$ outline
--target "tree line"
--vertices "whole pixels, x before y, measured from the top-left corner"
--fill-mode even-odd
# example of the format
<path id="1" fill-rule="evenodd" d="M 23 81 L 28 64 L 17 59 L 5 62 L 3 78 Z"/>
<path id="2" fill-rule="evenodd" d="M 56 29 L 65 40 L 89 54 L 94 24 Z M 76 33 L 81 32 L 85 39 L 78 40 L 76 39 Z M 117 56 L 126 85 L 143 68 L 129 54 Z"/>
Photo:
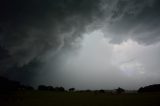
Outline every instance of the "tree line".
<path id="1" fill-rule="evenodd" d="M 76 92 L 74 91 L 81 92 L 89 92 L 104 93 L 108 91 L 106 90 L 102 90 L 104 89 L 98 90 L 83 90 L 79 91 L 74 88 L 70 88 L 67 90 L 63 87 L 56 87 L 43 85 L 39 85 L 37 89 L 35 89 L 31 86 L 24 85 L 20 84 L 20 82 L 7 79 L 8 78 L 0 77 L 0 93 L 13 92 L 13 91 L 22 90 L 32 90 L 47 91 L 63 92 L 68 92 L 66 91 L 72 92 Z M 138 93 L 149 92 L 160 92 L 160 84 L 153 84 L 155 85 L 151 85 L 139 88 L 137 91 Z M 118 94 L 125 93 L 125 90 L 124 89 L 119 87 L 120 88 L 118 88 L 114 90 L 113 91 Z M 110 92 L 112 92 L 111 90 Z"/>

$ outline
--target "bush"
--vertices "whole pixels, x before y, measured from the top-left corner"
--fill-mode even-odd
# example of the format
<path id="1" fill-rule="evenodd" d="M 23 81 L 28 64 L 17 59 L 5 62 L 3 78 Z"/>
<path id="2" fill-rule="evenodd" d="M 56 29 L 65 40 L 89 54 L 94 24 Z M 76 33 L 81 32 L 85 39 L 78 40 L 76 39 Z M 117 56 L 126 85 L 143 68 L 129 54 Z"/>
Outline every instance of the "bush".
<path id="1" fill-rule="evenodd" d="M 119 87 L 120 88 L 116 89 L 116 93 L 119 94 L 126 92 L 125 91 L 125 90 Z"/>

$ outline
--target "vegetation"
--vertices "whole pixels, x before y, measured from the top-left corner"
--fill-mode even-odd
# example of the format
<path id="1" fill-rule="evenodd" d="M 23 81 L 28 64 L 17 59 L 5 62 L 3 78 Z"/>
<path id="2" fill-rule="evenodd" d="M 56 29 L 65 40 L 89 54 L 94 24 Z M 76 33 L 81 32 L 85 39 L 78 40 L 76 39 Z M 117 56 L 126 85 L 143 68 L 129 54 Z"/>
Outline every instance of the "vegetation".
<path id="1" fill-rule="evenodd" d="M 9 80 L 5 78 L 0 78 L 0 106 L 160 106 L 160 100 L 159 102 L 160 94 L 159 90 L 159 85 L 153 85 L 144 87 L 139 89 L 138 91 L 139 93 L 133 92 L 135 93 L 127 93 L 123 88 L 119 88 L 115 90 L 102 90 L 104 89 L 92 91 L 94 90 L 83 90 L 79 91 L 74 88 L 70 88 L 67 92 L 63 87 L 56 87 L 41 85 L 39 85 L 37 90 L 33 89 L 33 87 L 24 85 L 22 85 L 18 82 Z M 149 91 L 155 91 L 153 92 L 147 92 Z M 143 93 L 140 92 L 144 91 L 143 92 Z"/>
<path id="2" fill-rule="evenodd" d="M 38 88 L 38 90 L 47 91 L 53 91 L 60 92 L 64 92 L 66 90 L 62 87 L 55 87 L 55 88 L 51 86 L 39 85 Z"/>
<path id="3" fill-rule="evenodd" d="M 69 91 L 71 92 L 75 91 L 75 88 L 70 88 Z"/>
<path id="4" fill-rule="evenodd" d="M 139 93 L 150 92 L 160 92 L 160 84 L 153 84 L 155 85 L 150 85 L 145 87 L 141 87 L 138 91 Z"/>
<path id="5" fill-rule="evenodd" d="M 126 92 L 125 91 L 125 90 L 119 87 L 120 88 L 116 89 L 116 93 L 119 94 Z"/>

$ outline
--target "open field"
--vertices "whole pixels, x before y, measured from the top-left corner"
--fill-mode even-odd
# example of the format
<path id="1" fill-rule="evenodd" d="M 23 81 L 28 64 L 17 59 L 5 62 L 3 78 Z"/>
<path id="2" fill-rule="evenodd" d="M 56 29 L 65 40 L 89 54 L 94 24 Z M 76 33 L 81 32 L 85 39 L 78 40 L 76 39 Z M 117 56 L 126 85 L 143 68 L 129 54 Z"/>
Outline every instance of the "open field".
<path id="1" fill-rule="evenodd" d="M 0 106 L 160 106 L 160 93 L 155 93 L 133 94 L 112 94 L 102 93 L 96 94 L 93 92 L 86 92 L 82 93 L 74 92 L 61 92 L 43 91 L 21 91 L 16 93 L 11 96 L 5 97 L 7 96 L 1 96 L 0 101 Z"/>

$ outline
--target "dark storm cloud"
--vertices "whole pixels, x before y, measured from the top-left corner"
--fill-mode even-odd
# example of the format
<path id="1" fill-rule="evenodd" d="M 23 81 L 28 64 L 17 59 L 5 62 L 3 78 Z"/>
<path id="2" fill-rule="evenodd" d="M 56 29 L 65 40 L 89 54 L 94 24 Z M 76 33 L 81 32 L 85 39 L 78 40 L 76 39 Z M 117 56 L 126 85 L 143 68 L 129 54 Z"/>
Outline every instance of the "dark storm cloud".
<path id="1" fill-rule="evenodd" d="M 0 2 L 0 42 L 1 48 L 5 49 L 5 50 L 9 56 L 5 58 L 5 62 L 3 58 L 4 64 L 8 63 L 7 67 L 14 65 L 22 66 L 25 64 L 27 64 L 36 58 L 41 58 L 47 51 L 51 49 L 55 51 L 59 50 L 65 46 L 70 45 L 69 43 L 73 41 L 76 37 L 81 35 L 85 30 L 86 26 L 93 22 L 97 20 L 101 21 L 107 28 L 105 31 L 113 33 L 111 36 L 112 42 L 120 42 L 129 38 L 134 39 L 140 42 L 153 43 L 159 40 L 159 31 L 160 23 L 159 25 L 160 11 L 160 2 L 157 0 L 114 0 L 116 1 L 108 0 L 83 0 L 79 1 L 75 0 L 29 0 L 6 0 Z M 108 19 L 108 22 L 104 21 Z M 99 18 L 105 19 L 101 20 Z"/>
<path id="2" fill-rule="evenodd" d="M 51 49 L 56 51 L 57 49 L 61 48 L 76 37 L 80 35 L 85 29 L 85 26 L 92 22 L 94 20 L 93 18 L 98 12 L 98 6 L 99 0 L 93 0 L 95 1 L 89 0 L 52 0 L 4 0 L 0 2 L 0 45 L 3 50 L 9 54 L 4 59 L 0 60 L 1 64 L 1 67 L 6 68 L 10 67 L 14 65 L 21 66 L 28 63 L 37 58 L 42 57 L 47 51 Z M 2 56 L 5 53 L 1 53 Z"/>
<path id="3" fill-rule="evenodd" d="M 126 40 L 131 39 L 137 42 L 145 44 L 153 44 L 160 41 L 160 25 L 159 21 L 160 17 L 160 0 L 94 0 L 1 0 L 0 3 L 0 75 L 5 75 L 14 79 L 21 80 L 25 82 L 33 82 L 31 81 L 33 78 L 45 76 L 39 74 L 42 69 L 47 73 L 45 77 L 47 78 L 50 73 L 47 69 L 55 71 L 60 64 L 58 60 L 62 61 L 66 59 L 65 56 L 60 58 L 55 54 L 60 54 L 64 52 L 64 49 L 69 51 L 69 48 L 74 40 L 82 35 L 89 30 L 86 28 L 91 28 L 103 29 L 104 34 L 111 39 L 111 43 L 120 43 Z M 50 66 L 55 69 L 49 69 Z M 53 58 L 54 54 L 56 56 Z"/>
<path id="4" fill-rule="evenodd" d="M 111 11 L 108 17 L 110 17 L 109 20 L 106 20 L 110 23 L 107 27 L 106 32 L 110 32 L 112 36 L 111 35 L 112 42 L 117 43 L 119 43 L 123 41 L 129 39 L 127 38 L 133 39 L 141 43 L 147 44 L 151 44 L 159 41 L 160 39 L 159 32 L 160 34 L 160 25 L 159 21 L 160 17 L 160 1 L 158 0 L 116 0 L 116 3 L 114 0 L 111 4 L 110 8 L 106 7 L 106 9 L 109 9 Z"/>

